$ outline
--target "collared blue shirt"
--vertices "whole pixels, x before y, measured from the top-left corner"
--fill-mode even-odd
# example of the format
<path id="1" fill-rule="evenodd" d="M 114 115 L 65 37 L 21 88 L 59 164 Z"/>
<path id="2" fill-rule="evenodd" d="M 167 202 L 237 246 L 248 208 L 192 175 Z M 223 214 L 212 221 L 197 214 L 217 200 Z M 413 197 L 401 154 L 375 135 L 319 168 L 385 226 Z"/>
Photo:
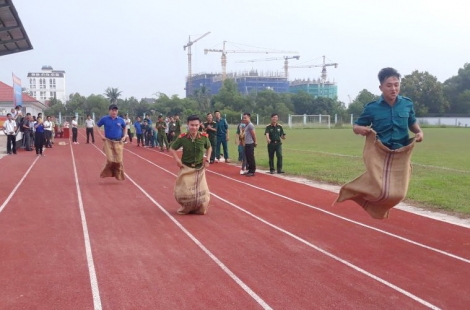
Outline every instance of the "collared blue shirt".
<path id="1" fill-rule="evenodd" d="M 222 118 L 219 121 L 215 120 L 216 124 L 216 126 L 217 132 L 216 130 L 217 137 L 225 138 L 228 128 L 228 124 L 226 120 Z"/>
<path id="2" fill-rule="evenodd" d="M 108 115 L 103 117 L 98 121 L 96 125 L 100 127 L 104 125 L 105 137 L 109 139 L 115 140 L 120 139 L 123 137 L 123 132 L 125 129 L 126 125 L 124 119 L 118 116 L 115 119 L 111 118 L 112 117 Z"/>
<path id="3" fill-rule="evenodd" d="M 136 133 L 137 134 L 142 134 L 142 132 L 141 123 L 139 121 L 135 121 L 134 125 Z"/>
<path id="4" fill-rule="evenodd" d="M 354 123 L 361 126 L 370 126 L 377 134 L 379 140 L 386 146 L 391 149 L 396 149 L 408 145 L 409 135 L 409 127 L 415 124 L 416 120 L 413 103 L 409 98 L 401 96 L 397 96 L 395 104 L 391 107 L 384 99 L 382 95 L 377 101 L 374 101 L 366 105 L 362 113 Z"/>

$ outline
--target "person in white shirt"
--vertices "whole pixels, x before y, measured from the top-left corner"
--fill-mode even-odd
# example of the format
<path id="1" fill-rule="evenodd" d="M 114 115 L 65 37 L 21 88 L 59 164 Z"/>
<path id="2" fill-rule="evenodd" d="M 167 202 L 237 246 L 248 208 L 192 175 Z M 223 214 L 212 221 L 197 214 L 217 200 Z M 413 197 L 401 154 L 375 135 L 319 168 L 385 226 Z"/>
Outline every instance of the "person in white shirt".
<path id="1" fill-rule="evenodd" d="M 7 114 L 7 120 L 4 122 L 3 127 L 4 134 L 7 135 L 7 155 L 16 154 L 16 133 L 17 127 L 16 122 L 13 120 L 11 112 Z"/>
<path id="2" fill-rule="evenodd" d="M 132 122 L 128 115 L 129 114 L 125 114 L 124 120 L 126 125 L 126 130 L 125 128 L 128 138 L 129 138 L 129 142 L 132 143 L 132 139 L 133 137 L 131 131 L 131 124 Z M 128 143 L 126 138 L 124 143 Z"/>
<path id="3" fill-rule="evenodd" d="M 73 144 L 79 144 L 77 140 L 78 134 L 78 124 L 74 115 L 72 118 L 71 124 L 72 128 L 72 140 Z"/>
<path id="4" fill-rule="evenodd" d="M 51 117 L 47 115 L 46 119 L 47 120 L 43 122 L 44 131 L 45 143 L 45 147 L 48 148 L 52 148 L 52 142 L 51 144 L 52 134 L 52 130 L 53 130 L 52 126 Z"/>
<path id="5" fill-rule="evenodd" d="M 17 105 L 19 106 L 14 106 L 16 107 L 11 109 L 12 118 L 13 120 L 17 120 L 17 119 L 22 117 L 23 116 L 22 109 L 21 111 L 22 107 L 23 106 Z"/>
<path id="6" fill-rule="evenodd" d="M 89 143 L 89 139 L 90 135 L 92 139 L 92 143 L 95 143 L 94 134 L 94 129 L 95 123 L 93 119 L 92 119 L 90 115 L 87 115 L 87 117 L 85 121 L 86 125 L 86 128 L 87 144 Z"/>

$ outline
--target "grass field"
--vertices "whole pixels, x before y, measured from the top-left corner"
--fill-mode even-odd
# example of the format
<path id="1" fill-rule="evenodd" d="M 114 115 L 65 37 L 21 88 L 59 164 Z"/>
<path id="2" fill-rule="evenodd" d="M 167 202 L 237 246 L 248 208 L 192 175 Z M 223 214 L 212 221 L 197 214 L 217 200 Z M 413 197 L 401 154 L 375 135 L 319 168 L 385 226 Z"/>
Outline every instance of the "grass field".
<path id="1" fill-rule="evenodd" d="M 459 213 L 466 216 L 470 215 L 470 128 L 423 128 L 424 134 L 424 142 L 417 144 L 412 155 L 413 171 L 406 202 L 412 205 Z M 284 169 L 287 174 L 300 176 L 313 180 L 337 185 L 341 185 L 357 177 L 365 171 L 362 156 L 365 137 L 354 135 L 351 128 L 343 129 L 286 129 L 287 139 L 283 142 Z M 259 144 L 255 152 L 257 167 L 268 169 L 268 160 L 266 143 L 263 136 L 264 127 L 258 127 L 257 132 Z M 237 159 L 238 155 L 234 142 L 234 130 L 230 134 L 229 151 L 232 159 Z"/>

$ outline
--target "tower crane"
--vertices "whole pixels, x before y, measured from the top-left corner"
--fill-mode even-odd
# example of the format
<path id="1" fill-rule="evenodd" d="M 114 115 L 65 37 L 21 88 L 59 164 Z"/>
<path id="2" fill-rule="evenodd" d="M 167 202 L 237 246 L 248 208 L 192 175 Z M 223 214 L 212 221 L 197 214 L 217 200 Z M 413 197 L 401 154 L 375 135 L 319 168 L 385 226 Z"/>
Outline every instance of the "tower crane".
<path id="1" fill-rule="evenodd" d="M 222 78 L 223 82 L 226 78 L 226 75 L 227 53 L 266 53 L 264 54 L 273 53 L 286 53 L 284 54 L 298 53 L 295 51 L 290 51 L 268 50 L 263 50 L 265 51 L 257 50 L 226 50 L 226 42 L 228 41 L 223 41 L 223 49 L 204 49 L 204 53 L 206 54 L 209 52 L 218 52 L 222 53 L 221 57 L 222 73 Z"/>
<path id="2" fill-rule="evenodd" d="M 244 60 L 240 61 L 235 61 L 238 63 L 252 62 L 265 61 L 271 61 L 284 59 L 284 66 L 285 78 L 288 79 L 288 67 L 289 69 L 288 63 L 288 59 L 294 59 L 299 60 L 300 56 L 298 55 L 294 56 L 290 56 L 276 57 L 261 59 Z"/>
<path id="3" fill-rule="evenodd" d="M 187 47 L 188 53 L 187 52 L 188 58 L 188 79 L 187 77 L 188 87 L 187 94 L 192 94 L 192 59 L 191 61 L 192 55 L 191 50 L 191 46 L 198 41 L 211 33 L 212 32 L 207 32 L 193 41 L 191 41 L 191 36 L 189 36 L 188 43 L 182 47 L 185 51 Z"/>
<path id="4" fill-rule="evenodd" d="M 326 67 L 329 66 L 333 66 L 336 68 L 338 67 L 338 63 L 325 63 L 325 56 L 323 56 L 323 62 L 322 64 L 314 65 L 306 65 L 294 66 L 290 66 L 290 68 L 307 68 L 318 67 L 322 67 L 322 71 L 321 75 L 322 83 L 326 83 L 327 73 Z"/>

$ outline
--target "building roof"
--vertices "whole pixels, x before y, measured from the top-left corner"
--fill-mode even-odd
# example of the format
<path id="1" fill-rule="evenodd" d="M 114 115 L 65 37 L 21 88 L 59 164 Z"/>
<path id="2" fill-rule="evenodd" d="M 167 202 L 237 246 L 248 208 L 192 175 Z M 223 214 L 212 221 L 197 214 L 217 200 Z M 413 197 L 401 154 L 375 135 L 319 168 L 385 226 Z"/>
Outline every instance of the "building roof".
<path id="1" fill-rule="evenodd" d="M 10 86 L 0 81 L 0 102 L 13 102 L 13 95 L 14 97 L 13 87 Z M 22 95 L 22 99 L 23 103 L 30 102 L 39 102 L 38 100 L 24 93 Z"/>
<path id="2" fill-rule="evenodd" d="M 30 50 L 33 48 L 31 43 L 19 17 L 19 16 L 11 0 L 0 0 L 0 56 L 2 56 L 14 53 Z"/>

